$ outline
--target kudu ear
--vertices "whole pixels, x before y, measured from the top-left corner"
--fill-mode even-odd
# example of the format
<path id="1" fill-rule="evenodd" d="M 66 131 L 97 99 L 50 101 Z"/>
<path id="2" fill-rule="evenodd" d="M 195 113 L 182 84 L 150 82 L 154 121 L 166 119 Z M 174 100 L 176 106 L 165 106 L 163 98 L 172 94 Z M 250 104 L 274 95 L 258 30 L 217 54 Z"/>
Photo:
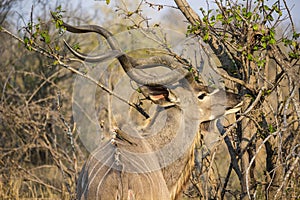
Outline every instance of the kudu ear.
<path id="1" fill-rule="evenodd" d="M 144 86 L 139 87 L 139 88 L 141 92 L 145 97 L 145 98 L 150 100 L 154 103 L 163 107 L 168 107 L 176 105 L 179 101 L 179 100 L 177 97 L 171 90 L 164 86 L 153 87 L 145 86 Z"/>

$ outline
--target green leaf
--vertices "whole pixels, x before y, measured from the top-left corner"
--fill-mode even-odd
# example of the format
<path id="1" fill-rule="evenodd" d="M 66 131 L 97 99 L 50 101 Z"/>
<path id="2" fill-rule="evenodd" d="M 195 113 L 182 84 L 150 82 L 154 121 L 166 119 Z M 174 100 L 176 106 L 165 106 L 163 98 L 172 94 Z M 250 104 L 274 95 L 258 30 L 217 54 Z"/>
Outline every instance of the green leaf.
<path id="1" fill-rule="evenodd" d="M 258 24 L 254 24 L 253 26 L 253 30 L 256 31 L 258 30 L 259 26 Z"/>
<path id="2" fill-rule="evenodd" d="M 274 133 L 276 130 L 276 128 L 271 125 L 273 124 L 270 124 L 269 127 L 269 131 L 270 133 Z"/>
<path id="3" fill-rule="evenodd" d="M 247 10 L 244 6 L 244 8 L 242 8 L 242 12 L 245 13 L 247 12 Z"/>
<path id="4" fill-rule="evenodd" d="M 282 10 L 281 12 L 280 8 L 276 2 L 272 7 L 272 9 L 274 9 L 276 13 L 278 13 L 279 16 L 282 16 Z"/>
<path id="5" fill-rule="evenodd" d="M 266 60 L 264 59 L 260 60 L 257 62 L 257 64 L 259 67 L 264 67 L 264 66 L 266 62 Z"/>
<path id="6" fill-rule="evenodd" d="M 243 51 L 243 46 L 239 45 L 238 48 L 239 53 L 240 52 Z"/>
<path id="7" fill-rule="evenodd" d="M 28 37 L 24 37 L 24 39 L 23 39 L 26 46 L 29 42 L 29 38 Z"/>
<path id="8" fill-rule="evenodd" d="M 206 42 L 209 40 L 209 32 L 208 32 L 204 35 L 203 39 L 205 43 Z"/>
<path id="9" fill-rule="evenodd" d="M 25 36 L 24 35 L 24 39 L 23 40 L 26 48 L 30 51 L 32 51 L 32 46 L 31 45 L 33 42 L 31 39 Z"/>
<path id="10" fill-rule="evenodd" d="M 299 59 L 300 56 L 299 53 L 289 52 L 288 54 L 290 58 L 295 59 Z"/>
<path id="11" fill-rule="evenodd" d="M 277 41 L 273 38 L 269 40 L 269 44 L 275 44 L 276 42 Z"/>
<path id="12" fill-rule="evenodd" d="M 259 14 L 255 13 L 253 19 L 253 21 L 258 21 L 262 18 L 261 17 Z"/>
<path id="13" fill-rule="evenodd" d="M 270 21 L 274 21 L 274 19 L 272 15 L 267 15 L 267 19 Z"/>
<path id="14" fill-rule="evenodd" d="M 249 61 L 253 61 L 253 55 L 252 54 L 248 54 L 247 57 Z"/>
<path id="15" fill-rule="evenodd" d="M 234 20 L 234 17 L 232 16 L 231 15 L 228 19 L 227 23 L 229 24 L 230 23 Z"/>
<path id="16" fill-rule="evenodd" d="M 57 6 L 56 9 L 57 11 L 61 11 L 62 7 L 61 5 Z"/>
<path id="17" fill-rule="evenodd" d="M 298 39 L 300 37 L 300 33 L 294 32 L 293 35 L 293 39 Z"/>
<path id="18" fill-rule="evenodd" d="M 242 18 L 238 15 L 235 16 L 235 17 L 237 21 L 242 21 Z"/>
<path id="19" fill-rule="evenodd" d="M 217 20 L 222 20 L 223 19 L 223 15 L 222 14 L 218 14 L 216 17 Z"/>
<path id="20" fill-rule="evenodd" d="M 285 46 L 290 45 L 292 44 L 292 40 L 285 38 L 284 37 L 283 41 L 285 45 Z"/>
<path id="21" fill-rule="evenodd" d="M 266 10 L 267 11 L 271 9 L 266 5 L 263 6 L 264 10 Z"/>
<path id="22" fill-rule="evenodd" d="M 49 44 L 51 40 L 49 35 L 47 31 L 43 31 L 40 35 L 43 39 L 44 42 L 48 44 Z"/>
<path id="23" fill-rule="evenodd" d="M 53 65 L 58 65 L 59 63 L 58 59 L 57 61 L 56 59 L 53 63 Z"/>
<path id="24" fill-rule="evenodd" d="M 206 15 L 206 11 L 201 7 L 198 9 L 203 13 L 201 14 Z"/>
<path id="25" fill-rule="evenodd" d="M 274 38 L 275 37 L 275 33 L 274 29 L 270 29 L 269 33 L 270 35 L 270 37 Z"/>
<path id="26" fill-rule="evenodd" d="M 292 41 L 292 46 L 295 47 L 297 46 L 297 42 L 296 41 Z"/>
<path id="27" fill-rule="evenodd" d="M 252 12 L 247 12 L 245 16 L 247 19 L 251 18 L 252 14 Z"/>

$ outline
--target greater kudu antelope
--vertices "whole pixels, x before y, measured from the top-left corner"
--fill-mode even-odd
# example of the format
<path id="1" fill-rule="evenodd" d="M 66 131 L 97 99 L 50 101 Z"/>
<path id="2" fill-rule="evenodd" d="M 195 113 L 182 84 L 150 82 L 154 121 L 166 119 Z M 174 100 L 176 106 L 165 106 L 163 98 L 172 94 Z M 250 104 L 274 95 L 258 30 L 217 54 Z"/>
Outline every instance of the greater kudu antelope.
<path id="1" fill-rule="evenodd" d="M 70 51 L 77 57 L 88 62 L 96 62 L 101 61 L 107 57 L 115 56 L 129 77 L 140 85 L 140 91 L 146 99 L 143 103 L 143 107 L 147 113 L 155 106 L 154 112 L 148 120 L 143 120 L 136 110 L 132 109 L 129 113 L 132 122 L 129 126 L 136 126 L 140 132 L 132 133 L 124 120 L 115 127 L 110 141 L 103 142 L 91 155 L 83 167 L 77 183 L 77 199 L 110 199 L 114 200 L 121 199 L 127 200 L 140 199 L 144 200 L 176 199 L 187 181 L 194 166 L 194 149 L 200 139 L 198 128 L 201 122 L 213 120 L 229 113 L 233 113 L 239 110 L 240 102 L 237 95 L 220 89 L 213 89 L 197 84 L 192 77 L 177 60 L 170 56 L 157 56 L 145 59 L 133 59 L 121 51 L 111 33 L 102 27 L 93 25 L 76 27 L 63 23 L 66 30 L 75 33 L 83 33 L 94 32 L 100 34 L 106 39 L 112 50 L 108 53 L 100 56 L 92 57 L 84 55 L 75 51 L 66 43 Z M 151 77 L 147 74 L 137 73 L 134 68 L 144 65 L 165 66 L 177 70 L 175 74 L 169 74 L 162 78 Z M 197 121 L 197 128 L 182 132 L 193 131 L 185 136 L 178 136 L 178 130 L 181 130 L 182 115 L 189 115 L 193 117 L 184 122 Z M 173 139 L 184 141 L 185 137 L 192 137 L 188 148 L 183 148 L 185 152 L 179 152 L 180 157 L 169 164 L 164 161 L 172 158 L 181 147 L 171 145 Z M 197 97 L 192 100 L 195 110 L 183 111 L 183 99 L 178 96 L 184 97 L 186 91 L 190 91 Z M 150 153 L 161 149 L 169 144 L 169 149 L 163 155 Z M 164 127 L 155 128 L 164 115 Z M 140 155 L 148 153 L 147 156 L 135 156 L 134 152 Z M 184 80 L 188 80 L 188 84 L 180 83 Z M 154 128 L 156 133 L 151 135 L 151 132 Z M 170 87 L 164 86 L 174 84 Z"/>

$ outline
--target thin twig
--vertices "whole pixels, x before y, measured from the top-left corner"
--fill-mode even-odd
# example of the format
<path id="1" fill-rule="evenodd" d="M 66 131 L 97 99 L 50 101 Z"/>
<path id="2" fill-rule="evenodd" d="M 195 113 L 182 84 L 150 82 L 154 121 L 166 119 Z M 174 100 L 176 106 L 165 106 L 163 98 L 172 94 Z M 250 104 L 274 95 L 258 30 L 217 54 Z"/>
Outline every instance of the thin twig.
<path id="1" fill-rule="evenodd" d="M 296 31 L 293 20 L 292 16 L 290 12 L 290 10 L 286 2 L 286 0 L 283 0 L 283 2 L 288 13 L 290 22 L 291 23 L 293 32 L 297 32 Z"/>
<path id="2" fill-rule="evenodd" d="M 266 142 L 273 136 L 277 135 L 280 132 L 278 131 L 275 132 L 267 136 L 260 145 L 256 151 L 249 164 L 249 165 L 246 170 L 246 186 L 247 192 L 249 199 L 252 199 L 250 192 L 249 185 L 249 180 L 248 178 L 250 169 L 256 158 L 256 157 L 260 151 L 263 147 Z"/>

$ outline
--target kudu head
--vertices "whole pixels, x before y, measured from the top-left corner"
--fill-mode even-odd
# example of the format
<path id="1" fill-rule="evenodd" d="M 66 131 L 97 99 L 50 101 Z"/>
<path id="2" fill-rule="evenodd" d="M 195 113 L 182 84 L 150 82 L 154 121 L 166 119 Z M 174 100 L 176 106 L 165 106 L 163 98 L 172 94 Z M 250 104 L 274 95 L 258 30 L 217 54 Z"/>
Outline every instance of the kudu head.
<path id="1" fill-rule="evenodd" d="M 139 92 L 132 95 L 132 101 L 143 99 L 142 106 L 146 113 L 150 113 L 150 119 L 145 119 L 137 110 L 132 109 L 127 113 L 121 113 L 121 118 L 114 129 L 111 139 L 100 144 L 90 157 L 83 167 L 77 183 L 77 199 L 143 199 L 147 200 L 162 199 L 176 199 L 190 175 L 194 164 L 194 149 L 199 139 L 198 129 L 201 122 L 213 120 L 229 113 L 233 113 L 239 110 L 240 102 L 237 95 L 220 89 L 207 87 L 196 83 L 191 73 L 186 70 L 186 65 L 173 56 L 165 55 L 160 55 L 149 58 L 135 59 L 130 57 L 120 50 L 118 43 L 110 32 L 99 26 L 92 25 L 76 27 L 63 23 L 66 30 L 75 33 L 83 33 L 94 32 L 99 34 L 107 40 L 111 50 L 103 55 L 91 57 L 80 53 L 74 50 L 65 42 L 69 50 L 77 57 L 88 62 L 100 62 L 108 58 L 115 57 L 131 80 L 135 81 L 139 86 Z M 159 78 L 150 76 L 137 70 L 144 67 L 155 67 L 163 66 L 176 71 Z"/>

